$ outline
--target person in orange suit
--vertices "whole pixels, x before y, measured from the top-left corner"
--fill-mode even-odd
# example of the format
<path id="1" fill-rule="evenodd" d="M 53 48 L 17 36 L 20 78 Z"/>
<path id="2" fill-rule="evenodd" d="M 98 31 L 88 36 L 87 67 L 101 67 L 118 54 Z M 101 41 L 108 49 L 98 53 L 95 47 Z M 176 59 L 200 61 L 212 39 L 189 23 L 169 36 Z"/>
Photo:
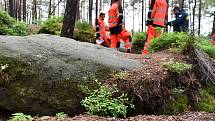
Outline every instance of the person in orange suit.
<path id="1" fill-rule="evenodd" d="M 104 45 L 105 47 L 105 45 L 109 47 L 110 45 L 110 39 L 106 31 L 109 31 L 109 29 L 107 25 L 106 25 L 104 21 L 105 15 L 105 13 L 104 12 L 100 12 L 98 20 L 99 32 L 100 37 L 99 38 L 96 42 L 96 43 L 100 45 Z"/>
<path id="2" fill-rule="evenodd" d="M 108 13 L 109 19 L 108 19 L 110 34 L 111 34 L 110 37 L 111 42 L 110 47 L 111 48 L 116 48 L 118 43 L 119 43 L 119 42 L 121 38 L 124 42 L 126 51 L 127 52 L 129 53 L 131 49 L 131 34 L 124 29 L 126 28 L 124 28 L 122 23 L 123 21 L 123 12 L 121 4 L 121 1 L 119 0 L 113 0 L 113 2 L 110 9 Z"/>
<path id="3" fill-rule="evenodd" d="M 151 0 L 150 6 L 148 14 L 147 27 L 148 25 L 147 33 L 147 37 L 144 47 L 142 51 L 142 54 L 146 55 L 150 53 L 149 52 L 148 49 L 151 42 L 153 38 L 159 37 L 161 33 L 161 31 L 159 31 L 155 28 L 159 27 L 164 28 L 166 23 L 166 19 L 168 15 L 168 5 L 167 0 Z"/>

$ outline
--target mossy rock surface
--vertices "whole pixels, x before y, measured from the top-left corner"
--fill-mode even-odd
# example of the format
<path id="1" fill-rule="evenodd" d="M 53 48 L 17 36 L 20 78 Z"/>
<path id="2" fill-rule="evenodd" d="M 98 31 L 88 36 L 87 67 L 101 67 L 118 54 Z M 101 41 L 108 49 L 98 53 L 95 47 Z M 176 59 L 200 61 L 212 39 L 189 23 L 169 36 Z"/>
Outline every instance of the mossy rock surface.
<path id="1" fill-rule="evenodd" d="M 8 77 L 0 80 L 0 108 L 2 108 L 14 112 L 19 112 L 37 114 L 54 114 L 62 111 L 71 114 L 76 114 L 81 112 L 80 101 L 84 98 L 84 94 L 81 89 L 81 86 L 84 85 L 92 88 L 96 87 L 95 79 L 102 80 L 106 78 L 114 71 L 128 70 L 141 67 L 143 65 L 136 61 L 127 59 L 122 57 L 123 53 L 116 54 L 117 51 L 99 46 L 88 43 L 78 42 L 74 40 L 50 35 L 33 35 L 35 36 L 21 37 L 0 36 L 0 64 L 9 64 L 9 67 L 3 71 L 3 75 Z"/>

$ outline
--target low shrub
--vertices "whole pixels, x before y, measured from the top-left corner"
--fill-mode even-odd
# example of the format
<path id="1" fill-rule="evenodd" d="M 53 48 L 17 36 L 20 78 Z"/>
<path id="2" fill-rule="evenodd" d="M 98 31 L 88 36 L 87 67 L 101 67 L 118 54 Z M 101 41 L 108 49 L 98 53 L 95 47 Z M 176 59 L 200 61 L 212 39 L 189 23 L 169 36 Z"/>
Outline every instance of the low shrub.
<path id="1" fill-rule="evenodd" d="M 93 26 L 86 22 L 76 22 L 76 24 L 74 32 L 74 39 L 79 41 L 86 42 L 95 43 L 96 39 L 95 38 L 95 32 L 93 30 Z"/>
<path id="2" fill-rule="evenodd" d="M 39 33 L 42 33 L 56 35 L 60 35 L 61 29 L 62 29 L 63 21 L 63 17 L 54 17 L 50 18 L 42 22 L 41 26 L 41 30 L 40 28 Z"/>
<path id="3" fill-rule="evenodd" d="M 215 46 L 213 46 L 213 45 L 208 38 L 204 37 L 197 37 L 195 42 L 195 46 L 200 49 L 207 53 L 209 56 L 215 59 Z"/>
<path id="4" fill-rule="evenodd" d="M 101 116 L 111 116 L 118 117 L 122 116 L 126 117 L 127 111 L 127 109 L 130 105 L 130 107 L 134 107 L 128 100 L 127 95 L 123 94 L 122 95 L 118 97 L 114 97 L 114 93 L 116 93 L 119 91 L 115 88 L 111 88 L 106 85 L 102 85 L 100 84 L 100 88 L 92 91 L 91 92 L 88 97 L 85 97 L 85 99 L 81 101 L 81 103 L 86 109 L 88 113 Z"/>
<path id="5" fill-rule="evenodd" d="M 132 48 L 134 49 L 136 53 L 141 53 L 142 50 L 144 46 L 144 44 L 146 40 L 146 32 L 137 32 L 139 33 L 135 33 L 132 38 Z"/>
<path id="6" fill-rule="evenodd" d="M 9 14 L 3 11 L 0 11 L 0 35 L 9 35 L 22 36 L 26 36 L 27 34 L 27 24 L 23 22 L 16 22 L 16 20 L 8 15 Z"/>
<path id="7" fill-rule="evenodd" d="M 156 38 L 153 39 L 150 45 L 149 50 L 152 52 L 156 52 L 164 49 L 175 48 L 179 48 L 177 49 L 181 52 L 186 52 L 188 47 L 189 41 L 190 40 L 188 34 L 184 33 L 176 33 L 172 32 L 174 33 L 163 33 L 160 37 Z"/>
<path id="8" fill-rule="evenodd" d="M 170 71 L 174 73 L 180 74 L 185 72 L 191 69 L 192 67 L 192 65 L 190 64 L 188 64 L 180 62 L 176 62 L 171 59 L 172 60 L 168 60 L 170 61 L 164 63 L 163 66 L 169 70 Z"/>

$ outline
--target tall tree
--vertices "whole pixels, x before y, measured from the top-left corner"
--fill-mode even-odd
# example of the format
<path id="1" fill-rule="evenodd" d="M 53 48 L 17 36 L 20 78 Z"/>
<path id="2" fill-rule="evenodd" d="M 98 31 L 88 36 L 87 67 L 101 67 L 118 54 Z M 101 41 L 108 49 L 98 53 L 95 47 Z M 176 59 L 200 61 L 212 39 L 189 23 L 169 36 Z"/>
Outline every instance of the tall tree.
<path id="1" fill-rule="evenodd" d="M 67 0 L 65 13 L 64 15 L 63 28 L 62 26 L 61 36 L 64 37 L 71 38 L 73 37 L 74 25 L 75 27 L 76 13 L 77 7 L 79 0 Z"/>
<path id="2" fill-rule="evenodd" d="M 33 0 L 32 13 L 32 22 L 34 25 L 35 20 L 37 20 L 37 0 Z"/>
<path id="3" fill-rule="evenodd" d="M 199 10 L 198 23 L 198 35 L 200 35 L 200 33 L 201 31 L 200 32 L 201 26 L 201 17 L 202 13 L 201 15 L 202 7 L 202 0 L 199 0 Z"/>
<path id="4" fill-rule="evenodd" d="M 213 26 L 212 31 L 212 35 L 215 34 L 215 12 L 214 10 L 213 17 L 214 15 Z"/>
<path id="5" fill-rule="evenodd" d="M 14 3 L 14 0 L 9 0 L 9 14 L 11 17 L 15 17 Z"/>
<path id="6" fill-rule="evenodd" d="M 89 23 L 92 24 L 92 14 L 93 4 L 93 0 L 89 0 Z"/>
<path id="7" fill-rule="evenodd" d="M 23 21 L 27 22 L 26 21 L 26 0 L 23 0 Z"/>
<path id="8" fill-rule="evenodd" d="M 21 9 L 22 4 L 22 0 L 19 0 L 18 11 L 18 19 L 20 22 L 22 18 L 21 13 L 22 7 Z"/>
<path id="9" fill-rule="evenodd" d="M 49 18 L 51 17 L 52 7 L 52 0 L 49 0 L 48 15 L 48 19 Z"/>

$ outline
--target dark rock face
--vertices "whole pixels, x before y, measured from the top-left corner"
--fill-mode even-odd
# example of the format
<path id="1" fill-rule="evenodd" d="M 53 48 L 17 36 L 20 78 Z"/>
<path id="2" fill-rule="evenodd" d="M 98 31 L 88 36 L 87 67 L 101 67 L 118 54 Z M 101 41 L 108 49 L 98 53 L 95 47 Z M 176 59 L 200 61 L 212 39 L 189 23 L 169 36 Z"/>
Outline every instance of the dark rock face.
<path id="1" fill-rule="evenodd" d="M 83 98 L 84 94 L 81 87 L 86 86 L 92 88 L 96 88 L 95 79 L 102 80 L 114 71 L 128 70 L 141 67 L 141 63 L 136 61 L 127 59 L 122 57 L 123 53 L 120 53 L 114 50 L 91 44 L 82 42 L 78 42 L 74 40 L 51 35 L 34 35 L 36 36 L 20 37 L 0 36 L 0 64 L 9 64 L 9 67 L 3 71 L 0 76 L 4 76 L 4 78 L 0 78 L 0 108 L 15 112 L 26 112 L 34 114 L 53 114 L 57 112 L 63 111 L 67 113 L 73 114 L 81 112 L 80 102 Z"/>

